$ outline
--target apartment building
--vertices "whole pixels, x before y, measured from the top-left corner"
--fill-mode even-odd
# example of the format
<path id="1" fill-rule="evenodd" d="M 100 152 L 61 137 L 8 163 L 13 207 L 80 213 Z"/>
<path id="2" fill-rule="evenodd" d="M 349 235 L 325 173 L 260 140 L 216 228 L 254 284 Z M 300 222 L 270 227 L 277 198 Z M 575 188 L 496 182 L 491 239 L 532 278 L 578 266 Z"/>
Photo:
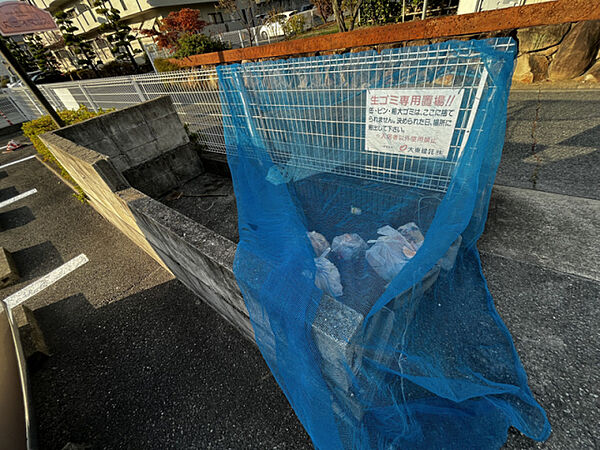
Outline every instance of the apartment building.
<path id="1" fill-rule="evenodd" d="M 171 11 L 175 11 L 185 8 L 199 9 L 201 18 L 209 24 L 204 31 L 208 34 L 215 34 L 227 31 L 237 30 L 244 27 L 237 18 L 217 9 L 217 0 L 110 0 L 110 5 L 119 10 L 122 18 L 133 30 L 138 39 L 132 42 L 132 46 L 145 52 L 156 51 L 152 39 L 134 31 L 138 29 L 151 29 L 156 25 L 156 21 L 167 16 Z M 101 62 L 105 63 L 114 59 L 108 42 L 101 34 L 98 29 L 104 19 L 95 12 L 94 0 L 29 0 L 29 2 L 53 14 L 58 11 L 70 11 L 73 24 L 79 28 L 78 34 L 87 40 L 91 40 L 93 47 Z M 74 63 L 75 59 L 64 47 L 60 32 L 47 32 L 42 34 L 46 44 L 52 51 L 64 70 L 71 70 L 76 68 Z M 246 7 L 241 7 L 239 12 L 254 18 L 256 3 L 244 0 L 240 3 Z M 143 59 L 141 52 L 137 58 Z"/>

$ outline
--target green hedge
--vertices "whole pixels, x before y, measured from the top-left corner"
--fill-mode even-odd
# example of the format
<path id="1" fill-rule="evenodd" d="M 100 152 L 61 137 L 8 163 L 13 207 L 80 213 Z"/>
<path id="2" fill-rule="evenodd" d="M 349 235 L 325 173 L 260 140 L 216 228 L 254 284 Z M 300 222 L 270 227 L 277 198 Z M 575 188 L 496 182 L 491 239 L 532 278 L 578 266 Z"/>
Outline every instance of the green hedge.
<path id="1" fill-rule="evenodd" d="M 181 69 L 181 67 L 171 62 L 167 59 L 160 58 L 156 58 L 153 62 L 157 72 L 167 72 L 179 70 Z"/>
<path id="2" fill-rule="evenodd" d="M 182 58 L 200 54 L 215 52 L 230 49 L 229 45 L 202 34 L 189 34 L 182 37 L 178 40 L 178 47 L 174 55 L 175 58 Z"/>

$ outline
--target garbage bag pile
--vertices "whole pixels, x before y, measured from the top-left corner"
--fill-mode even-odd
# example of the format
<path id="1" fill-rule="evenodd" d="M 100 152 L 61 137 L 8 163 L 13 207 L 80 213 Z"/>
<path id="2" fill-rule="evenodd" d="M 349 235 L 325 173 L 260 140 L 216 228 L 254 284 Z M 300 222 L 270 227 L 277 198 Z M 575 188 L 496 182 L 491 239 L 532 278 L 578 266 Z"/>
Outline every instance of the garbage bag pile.
<path id="1" fill-rule="evenodd" d="M 545 440 L 551 431 L 544 411 L 534 399 L 510 335 L 496 311 L 482 272 L 476 243 L 484 228 L 490 195 L 503 144 L 508 93 L 515 52 L 514 43 L 499 48 L 495 39 L 386 50 L 382 55 L 361 53 L 218 67 L 226 146 L 237 200 L 240 237 L 233 270 L 244 297 L 260 351 L 317 449 L 485 449 L 502 447 L 511 425 L 532 439 Z M 343 172 L 343 168 L 364 166 L 351 155 L 369 155 L 364 152 L 365 89 L 382 88 L 402 89 L 417 86 L 435 86 L 440 73 L 452 75 L 459 84 L 482 72 L 471 67 L 484 67 L 486 83 L 462 98 L 465 106 L 478 95 L 479 106 L 473 113 L 471 136 L 455 133 L 466 139 L 453 167 L 431 158 L 416 167 L 452 167 L 451 180 L 443 189 L 428 189 L 433 183 L 423 171 L 404 182 L 385 182 L 374 169 Z M 308 145 L 311 136 L 331 136 L 334 125 L 349 139 L 321 139 L 328 151 Z M 381 157 L 387 167 L 402 167 L 404 156 Z M 334 120 L 314 120 L 320 114 L 338 114 Z M 428 62 L 441 69 L 426 70 Z"/>

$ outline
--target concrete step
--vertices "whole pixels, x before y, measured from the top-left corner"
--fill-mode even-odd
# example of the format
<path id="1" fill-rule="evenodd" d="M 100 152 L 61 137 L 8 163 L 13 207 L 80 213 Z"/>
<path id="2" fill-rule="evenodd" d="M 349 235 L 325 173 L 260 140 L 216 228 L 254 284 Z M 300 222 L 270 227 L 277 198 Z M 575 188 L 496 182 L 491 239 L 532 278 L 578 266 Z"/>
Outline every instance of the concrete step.
<path id="1" fill-rule="evenodd" d="M 485 232 L 478 243 L 479 250 L 483 252 L 594 280 L 600 282 L 600 201 L 591 199 L 497 185 L 493 189 Z"/>

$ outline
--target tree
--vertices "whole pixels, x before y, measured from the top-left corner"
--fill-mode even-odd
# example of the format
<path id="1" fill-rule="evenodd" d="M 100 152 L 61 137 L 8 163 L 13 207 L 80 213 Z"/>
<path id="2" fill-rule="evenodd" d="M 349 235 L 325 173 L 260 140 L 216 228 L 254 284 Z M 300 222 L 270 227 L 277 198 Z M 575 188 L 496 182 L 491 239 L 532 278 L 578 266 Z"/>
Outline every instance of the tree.
<path id="1" fill-rule="evenodd" d="M 250 46 L 254 45 L 254 36 L 251 29 L 256 26 L 251 8 L 253 4 L 252 0 L 218 0 L 217 8 L 226 11 L 234 18 L 242 23 L 247 32 L 250 42 Z"/>
<path id="2" fill-rule="evenodd" d="M 93 60 L 97 57 L 89 41 L 85 41 L 79 36 L 75 34 L 80 29 L 74 25 L 70 17 L 72 10 L 57 12 L 54 17 L 63 37 L 66 48 L 75 55 L 77 59 L 77 63 L 81 68 L 93 70 L 98 76 L 98 70 Z"/>
<path id="3" fill-rule="evenodd" d="M 199 34 L 208 23 L 200 19 L 200 11 L 188 8 L 184 8 L 180 10 L 172 12 L 166 17 L 158 22 L 158 31 L 153 29 L 148 30 L 146 29 L 139 30 L 142 34 L 153 37 L 159 48 L 177 51 L 178 47 L 178 43 L 181 38 L 187 35 Z"/>
<path id="4" fill-rule="evenodd" d="M 316 8 L 323 21 L 327 23 L 327 18 L 333 14 L 333 9 L 332 0 L 311 0 L 311 2 Z"/>
<path id="5" fill-rule="evenodd" d="M 353 31 L 363 0 L 332 0 L 332 7 L 338 26 L 340 32 Z M 346 25 L 344 15 L 347 10 L 349 19 L 348 27 Z"/>
<path id="6" fill-rule="evenodd" d="M 57 66 L 57 62 L 56 60 L 48 48 L 44 46 L 42 37 L 36 35 L 29 35 L 24 39 L 36 65 L 40 71 L 47 75 L 54 75 L 58 74 Z"/>
<path id="7" fill-rule="evenodd" d="M 15 58 L 20 65 L 27 71 L 31 71 L 35 70 L 36 66 L 32 60 L 32 55 L 25 50 L 17 43 L 10 37 L 6 38 L 0 35 L 0 40 L 3 42 L 10 52 Z"/>
<path id="8" fill-rule="evenodd" d="M 383 24 L 400 22 L 402 18 L 402 3 L 392 0 L 364 0 L 360 8 L 360 25 L 383 25 Z"/>
<path id="9" fill-rule="evenodd" d="M 344 9 L 348 10 L 350 19 L 348 27 L 348 31 L 352 31 L 354 28 L 357 21 L 358 16 L 363 0 L 343 0 Z"/>
<path id="10" fill-rule="evenodd" d="M 134 55 L 141 52 L 141 50 L 132 48 L 131 43 L 136 38 L 131 33 L 131 29 L 121 18 L 120 11 L 112 6 L 108 0 L 94 0 L 94 6 L 98 8 L 95 10 L 97 14 L 104 16 L 105 22 L 99 26 L 99 31 L 105 34 L 108 40 L 112 45 L 111 51 L 117 60 L 129 60 L 137 72 L 139 72 L 139 67 L 135 59 Z"/>

